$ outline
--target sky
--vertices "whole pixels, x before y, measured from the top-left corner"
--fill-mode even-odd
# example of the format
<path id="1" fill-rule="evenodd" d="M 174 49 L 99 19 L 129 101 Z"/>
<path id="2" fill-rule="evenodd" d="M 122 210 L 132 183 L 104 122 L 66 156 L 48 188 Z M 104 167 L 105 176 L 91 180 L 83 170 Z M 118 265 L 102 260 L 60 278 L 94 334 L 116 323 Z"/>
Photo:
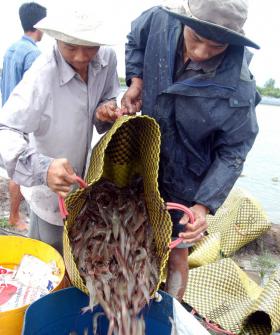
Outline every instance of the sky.
<path id="1" fill-rule="evenodd" d="M 273 78 L 276 82 L 276 86 L 280 88 L 280 67 L 279 63 L 280 53 L 280 20 L 279 16 L 280 10 L 280 0 L 248 0 L 249 4 L 249 9 L 248 18 L 244 28 L 247 37 L 248 37 L 261 46 L 260 50 L 249 49 L 254 53 L 250 68 L 256 79 L 258 85 L 263 86 L 267 80 Z M 54 12 L 60 13 L 63 21 L 63 12 L 67 7 L 74 8 L 79 4 L 80 8 L 92 11 L 96 11 L 102 13 L 111 19 L 112 24 L 110 28 L 112 33 L 117 37 L 118 43 L 113 47 L 116 51 L 118 60 L 118 72 L 121 77 L 125 77 L 124 54 L 124 45 L 126 40 L 126 36 L 130 29 L 130 23 L 134 19 L 143 11 L 155 5 L 161 4 L 164 0 L 77 0 L 37 0 L 35 1 L 47 7 L 49 13 Z M 18 16 L 18 7 L 27 0 L 8 0 L 2 8 L 0 14 L 0 64 L 2 64 L 4 54 L 9 45 L 21 37 L 22 30 Z M 42 52 L 51 47 L 53 40 L 44 35 L 43 39 L 38 45 Z"/>

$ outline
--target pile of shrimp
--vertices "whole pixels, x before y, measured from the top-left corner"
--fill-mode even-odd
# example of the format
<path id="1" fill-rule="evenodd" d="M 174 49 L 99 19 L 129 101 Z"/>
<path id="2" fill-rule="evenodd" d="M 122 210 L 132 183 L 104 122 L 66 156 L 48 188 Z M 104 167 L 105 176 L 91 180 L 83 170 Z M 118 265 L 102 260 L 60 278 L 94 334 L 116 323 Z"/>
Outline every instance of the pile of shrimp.
<path id="1" fill-rule="evenodd" d="M 69 236 L 74 258 L 81 276 L 84 280 L 90 295 L 89 310 L 97 304 L 101 305 L 109 321 L 108 334 L 129 335 L 140 335 L 145 334 L 145 322 L 140 312 L 145 305 L 149 303 L 150 295 L 156 288 L 159 277 L 159 261 L 157 255 L 151 226 L 149 222 L 148 214 L 144 197 L 142 178 L 136 176 L 129 186 L 120 188 L 111 182 L 104 179 L 95 184 L 87 195 L 87 199 L 83 208 L 69 232 Z"/>

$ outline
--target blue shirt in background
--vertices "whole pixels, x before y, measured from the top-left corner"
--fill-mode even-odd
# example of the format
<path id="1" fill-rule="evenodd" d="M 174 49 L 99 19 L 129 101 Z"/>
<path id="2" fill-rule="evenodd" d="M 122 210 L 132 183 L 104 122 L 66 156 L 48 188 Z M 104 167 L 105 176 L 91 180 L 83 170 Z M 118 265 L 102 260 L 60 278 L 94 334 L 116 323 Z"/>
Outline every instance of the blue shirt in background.
<path id="1" fill-rule="evenodd" d="M 36 58 L 40 55 L 40 51 L 37 46 L 35 42 L 29 36 L 24 35 L 21 39 L 10 46 L 6 52 L 4 57 L 2 73 L 1 84 L 2 106 L 6 102 L 12 91 L 16 85 L 20 82 L 22 78 L 24 73 L 28 70 Z"/>

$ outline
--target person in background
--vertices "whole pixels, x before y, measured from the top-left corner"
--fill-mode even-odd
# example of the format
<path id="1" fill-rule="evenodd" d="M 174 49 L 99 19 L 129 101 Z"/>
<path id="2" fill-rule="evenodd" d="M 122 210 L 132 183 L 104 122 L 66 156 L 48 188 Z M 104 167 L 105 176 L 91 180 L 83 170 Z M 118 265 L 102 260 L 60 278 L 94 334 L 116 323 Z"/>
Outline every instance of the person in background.
<path id="1" fill-rule="evenodd" d="M 209 212 L 212 216 L 224 201 L 241 172 L 246 156 L 253 144 L 258 131 L 255 109 L 260 100 L 254 78 L 249 69 L 252 56 L 246 46 L 258 49 L 260 47 L 245 36 L 242 29 L 247 17 L 247 2 L 243 0 L 187 0 L 175 6 L 160 6 L 149 9 L 133 21 L 126 46 L 126 82 L 129 87 L 121 101 L 123 113 L 133 114 L 139 111 L 142 105 L 142 113 L 155 118 L 160 125 L 162 138 L 159 177 L 159 188 L 164 200 L 189 206 L 194 216 L 194 224 L 189 224 L 189 217 L 178 212 L 170 212 L 173 223 L 173 238 L 181 237 L 184 241 L 171 251 L 168 264 L 166 290 L 180 301 L 183 297 L 187 283 L 188 271 L 188 247 L 202 239 L 207 229 L 206 216 Z"/>
<path id="2" fill-rule="evenodd" d="M 4 56 L 3 65 L 1 84 L 2 105 L 4 105 L 8 99 L 12 91 L 21 80 L 24 74 L 31 66 L 34 61 L 39 55 L 40 51 L 36 44 L 37 42 L 41 41 L 43 33 L 34 27 L 35 24 L 46 16 L 47 12 L 46 8 L 35 2 L 29 2 L 21 5 L 19 9 L 19 15 L 24 34 L 21 39 L 11 45 L 6 52 Z M 19 230 L 23 230 L 27 229 L 27 224 L 20 218 L 20 203 L 23 198 L 20 190 L 20 186 L 10 179 L 8 186 L 10 198 L 10 209 L 9 224 Z"/>
<path id="3" fill-rule="evenodd" d="M 111 34 L 106 34 L 110 25 L 96 17 L 76 11 L 64 14 L 63 19 L 49 16 L 38 23 L 35 27 L 57 40 L 50 53 L 41 54 L 22 80 L 14 90 L 0 113 L 0 152 L 8 174 L 18 184 L 31 187 L 30 208 L 31 208 L 29 237 L 43 241 L 53 246 L 62 254 L 63 221 L 60 215 L 58 203 L 58 195 L 65 197 L 77 181 L 77 175 L 81 177 L 85 175 L 87 158 L 90 151 L 94 124 L 100 134 L 109 129 L 118 115 L 116 100 L 120 89 L 117 71 L 117 63 L 115 51 L 105 45 L 112 45 Z M 25 134 L 29 135 L 28 141 Z"/>

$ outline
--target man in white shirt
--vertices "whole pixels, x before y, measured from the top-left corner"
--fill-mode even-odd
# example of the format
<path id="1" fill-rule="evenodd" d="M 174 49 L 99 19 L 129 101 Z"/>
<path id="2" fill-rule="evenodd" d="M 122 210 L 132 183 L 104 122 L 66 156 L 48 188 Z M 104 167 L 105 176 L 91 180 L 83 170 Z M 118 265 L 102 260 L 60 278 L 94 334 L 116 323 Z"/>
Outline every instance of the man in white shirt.
<path id="1" fill-rule="evenodd" d="M 57 194 L 65 197 L 76 182 L 76 175 L 83 176 L 85 172 L 86 162 L 91 143 L 93 127 L 95 125 L 99 133 L 106 131 L 117 117 L 118 113 L 116 98 L 119 92 L 119 82 L 116 68 L 117 64 L 115 52 L 110 48 L 104 46 L 112 44 L 107 36 L 104 23 L 97 18 L 75 12 L 70 15 L 65 13 L 63 20 L 57 20 L 49 16 L 38 23 L 35 27 L 57 39 L 53 49 L 50 54 L 42 54 L 36 61 L 13 92 L 0 113 L 0 153 L 9 176 L 18 184 L 32 188 L 30 203 L 31 211 L 29 236 L 43 241 L 52 245 L 62 253 L 62 246 L 63 222 L 59 214 Z"/>

